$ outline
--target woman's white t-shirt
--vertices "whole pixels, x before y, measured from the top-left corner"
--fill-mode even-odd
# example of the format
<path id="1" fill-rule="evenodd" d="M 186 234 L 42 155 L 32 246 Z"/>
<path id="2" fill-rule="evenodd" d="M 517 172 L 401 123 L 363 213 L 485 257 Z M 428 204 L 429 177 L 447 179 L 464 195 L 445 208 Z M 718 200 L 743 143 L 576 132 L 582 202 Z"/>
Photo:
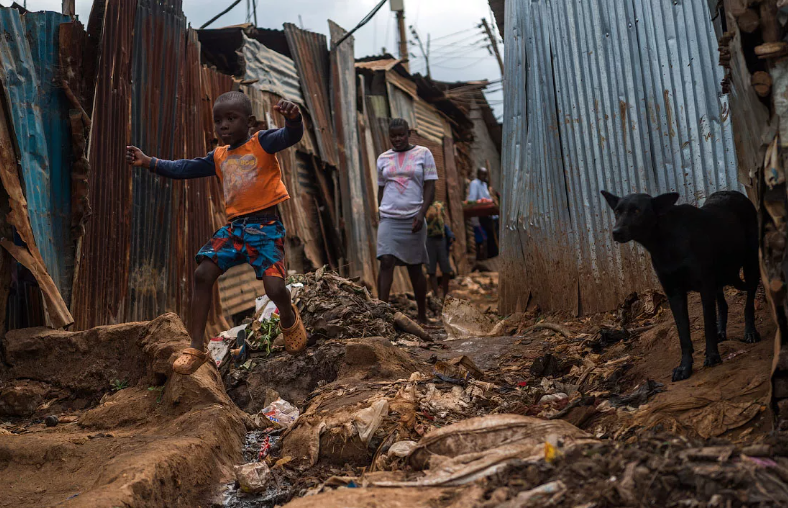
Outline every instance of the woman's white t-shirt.
<path id="1" fill-rule="evenodd" d="M 378 183 L 382 188 L 383 196 L 380 206 L 380 216 L 386 218 L 405 219 L 415 217 L 420 211 L 423 205 L 423 187 L 425 181 L 438 180 L 438 173 L 433 156 L 428 148 L 416 145 L 408 151 L 400 152 L 389 150 L 379 156 L 377 161 Z"/>

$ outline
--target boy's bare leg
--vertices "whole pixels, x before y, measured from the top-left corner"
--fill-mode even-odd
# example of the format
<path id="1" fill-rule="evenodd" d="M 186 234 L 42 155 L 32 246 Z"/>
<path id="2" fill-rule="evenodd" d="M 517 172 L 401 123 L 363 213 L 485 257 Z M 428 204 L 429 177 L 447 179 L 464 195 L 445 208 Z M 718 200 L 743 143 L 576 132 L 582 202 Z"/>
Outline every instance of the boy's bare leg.
<path id="1" fill-rule="evenodd" d="M 263 281 L 266 294 L 277 307 L 279 311 L 280 321 L 281 328 L 291 328 L 295 322 L 295 313 L 293 312 L 290 293 L 286 286 L 285 280 L 279 277 L 271 276 L 264 276 Z"/>
<path id="2" fill-rule="evenodd" d="M 205 352 L 205 342 L 204 337 L 206 324 L 211 305 L 213 286 L 217 279 L 222 274 L 222 270 L 213 262 L 208 259 L 203 259 L 194 274 L 194 282 L 192 298 L 190 307 L 189 322 L 188 330 L 191 338 L 191 347 Z"/>

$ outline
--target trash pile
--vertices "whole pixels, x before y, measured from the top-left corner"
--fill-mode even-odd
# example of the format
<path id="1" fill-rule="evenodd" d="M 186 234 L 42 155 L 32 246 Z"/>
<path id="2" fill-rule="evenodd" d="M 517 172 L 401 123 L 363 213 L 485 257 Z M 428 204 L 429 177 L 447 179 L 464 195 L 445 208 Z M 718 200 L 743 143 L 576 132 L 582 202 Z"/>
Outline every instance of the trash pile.
<path id="1" fill-rule="evenodd" d="M 234 500 L 267 499 L 263 504 L 224 503 L 226 507 L 271 506 L 291 500 L 289 506 L 403 505 L 432 507 L 560 506 L 592 508 L 610 506 L 777 506 L 788 498 L 788 443 L 766 442 L 757 427 L 768 418 L 764 394 L 768 393 L 768 345 L 720 344 L 724 365 L 710 369 L 698 368 L 690 383 L 670 383 L 670 372 L 677 358 L 678 340 L 664 296 L 657 291 L 632 295 L 614 312 L 581 318 L 555 314 L 544 315 L 536 308 L 502 319 L 485 299 L 479 280 L 491 281 L 488 273 L 452 283 L 459 288 L 476 283 L 472 300 L 448 297 L 441 311 L 447 337 L 418 328 L 406 315 L 370 297 L 365 287 L 324 271 L 299 278 L 304 287 L 295 299 L 308 327 L 319 339 L 300 359 L 275 354 L 254 366 L 244 379 L 251 401 L 264 399 L 267 406 L 280 397 L 298 406 L 300 414 L 288 427 L 273 426 L 255 402 L 244 406 L 264 428 L 265 437 L 249 438 L 264 453 L 263 463 L 238 469 Z M 732 327 L 742 319 L 742 295 L 730 295 Z M 703 323 L 699 299 L 689 299 L 692 324 Z M 252 499 L 242 491 L 258 491 Z"/>
<path id="2" fill-rule="evenodd" d="M 308 332 L 314 337 L 320 339 L 343 339 L 379 336 L 391 339 L 397 335 L 394 325 L 394 312 L 390 305 L 372 297 L 366 287 L 339 276 L 323 267 L 315 272 L 299 277 L 298 281 L 305 286 L 298 296 L 294 299 Z"/>

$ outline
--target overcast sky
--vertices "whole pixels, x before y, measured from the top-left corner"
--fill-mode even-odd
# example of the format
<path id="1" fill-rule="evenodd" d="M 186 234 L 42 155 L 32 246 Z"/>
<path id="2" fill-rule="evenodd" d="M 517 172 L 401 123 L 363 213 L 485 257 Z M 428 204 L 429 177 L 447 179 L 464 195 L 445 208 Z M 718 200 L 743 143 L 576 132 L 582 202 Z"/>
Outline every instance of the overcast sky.
<path id="1" fill-rule="evenodd" d="M 487 0 L 405 0 L 406 24 L 416 29 L 426 47 L 428 34 L 433 41 L 430 48 L 432 78 L 444 81 L 464 81 L 486 79 L 497 82 L 501 77 L 496 59 L 487 51 L 483 30 L 478 26 L 484 16 L 490 22 L 492 18 Z M 288 0 L 282 1 L 258 0 L 257 11 L 258 27 L 281 29 L 283 23 L 290 22 L 309 30 L 328 34 L 327 19 L 331 19 L 347 30 L 351 30 L 380 0 Z M 386 4 L 368 24 L 355 33 L 355 52 L 357 57 L 379 54 L 384 47 L 393 54 L 397 54 L 395 15 Z M 231 4 L 233 0 L 183 0 L 184 10 L 188 23 L 197 28 Z M 247 22 L 247 0 L 243 0 L 233 10 L 215 22 L 213 28 Z M 61 10 L 61 0 L 27 0 L 29 10 Z M 501 84 L 496 83 L 489 88 L 488 98 L 499 117 L 502 112 Z M 411 71 L 425 74 L 425 63 L 418 48 L 411 45 L 409 50 L 418 57 L 412 57 Z M 77 13 L 83 23 L 87 23 L 92 1 L 76 0 Z M 0 0 L 0 4 L 9 6 L 14 0 Z M 413 36 L 409 33 L 409 40 L 414 41 Z"/>

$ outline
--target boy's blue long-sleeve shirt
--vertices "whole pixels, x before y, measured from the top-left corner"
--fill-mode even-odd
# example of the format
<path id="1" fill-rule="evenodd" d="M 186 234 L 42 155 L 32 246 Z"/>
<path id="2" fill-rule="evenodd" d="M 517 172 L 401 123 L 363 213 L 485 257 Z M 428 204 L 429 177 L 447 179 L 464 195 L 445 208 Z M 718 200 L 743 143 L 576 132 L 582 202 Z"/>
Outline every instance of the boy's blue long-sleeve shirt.
<path id="1" fill-rule="evenodd" d="M 151 171 L 158 175 L 174 179 L 189 179 L 216 176 L 216 169 L 212 150 L 207 156 L 193 159 L 167 160 L 152 158 L 150 163 Z M 299 142 L 303 136 L 304 129 L 302 120 L 292 122 L 288 120 L 284 128 L 259 131 L 257 134 L 261 147 L 270 154 L 274 154 L 292 146 Z"/>

